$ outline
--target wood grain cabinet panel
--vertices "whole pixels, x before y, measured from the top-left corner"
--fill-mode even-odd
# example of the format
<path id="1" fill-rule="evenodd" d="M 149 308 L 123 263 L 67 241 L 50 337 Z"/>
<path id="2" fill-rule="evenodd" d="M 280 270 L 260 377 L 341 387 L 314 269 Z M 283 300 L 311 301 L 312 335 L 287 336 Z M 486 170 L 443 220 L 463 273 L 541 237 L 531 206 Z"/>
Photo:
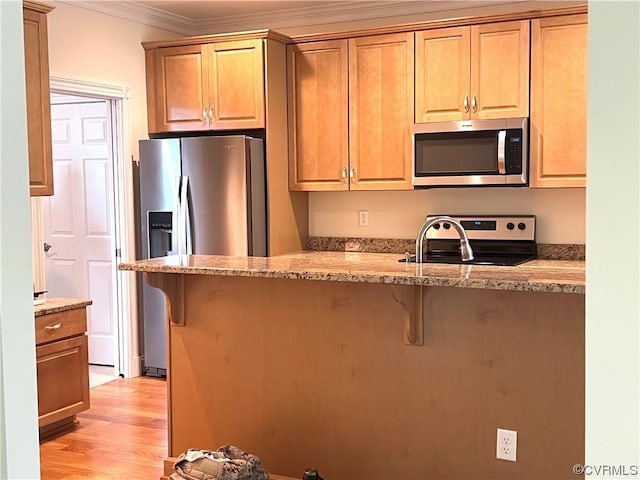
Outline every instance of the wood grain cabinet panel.
<path id="1" fill-rule="evenodd" d="M 443 121 L 457 121 L 469 118 L 470 42 L 470 27 L 456 27 L 452 28 L 428 30 L 416 33 L 416 86 L 415 90 L 416 102 L 416 123 Z"/>
<path id="2" fill-rule="evenodd" d="M 33 2 L 25 1 L 23 5 L 23 19 L 25 66 L 28 148 L 30 196 L 42 196 L 53 195 L 53 175 L 51 129 L 50 98 L 47 24 L 46 15 L 53 8 Z"/>
<path id="3" fill-rule="evenodd" d="M 208 64 L 205 54 L 206 50 L 200 45 L 161 48 L 149 53 L 154 56 L 153 63 L 155 90 L 156 96 L 154 104 L 153 120 L 153 131 L 169 131 L 202 130 L 208 129 Z"/>
<path id="4" fill-rule="evenodd" d="M 349 100 L 350 190 L 385 190 L 412 189 L 412 138 L 414 91 L 414 62 L 413 33 L 353 38 L 349 42 Z"/>
<path id="5" fill-rule="evenodd" d="M 146 51 L 148 128 L 150 133 L 261 128 L 265 127 L 264 63 L 262 38 L 236 41 L 161 47 Z"/>
<path id="6" fill-rule="evenodd" d="M 416 32 L 416 98 L 415 123 L 423 123 L 439 121 L 459 121 L 471 119 L 483 119 L 525 117 L 529 115 L 529 20 L 460 27 L 453 27 Z"/>
<path id="7" fill-rule="evenodd" d="M 89 408 L 88 361 L 88 344 L 86 335 L 79 336 L 45 345 L 36 348 L 36 355 L 38 382 L 38 418 L 40 427 L 65 419 Z"/>
<path id="8" fill-rule="evenodd" d="M 413 121 L 413 34 L 400 33 L 341 40 L 312 42 L 288 46 L 288 97 L 289 101 L 290 189 L 312 191 L 341 190 L 380 190 L 411 189 L 411 128 Z"/>
<path id="9" fill-rule="evenodd" d="M 526 117 L 529 113 L 529 69 L 530 21 L 520 21 L 471 26 L 471 118 L 482 119 Z"/>
<path id="10" fill-rule="evenodd" d="M 536 19 L 532 23 L 531 101 L 530 152 L 531 187 L 586 187 L 587 78 L 587 14 Z"/>
<path id="11" fill-rule="evenodd" d="M 262 48 L 262 39 L 215 43 L 208 45 L 209 77 L 209 104 L 212 109 L 212 127 L 228 129 L 259 128 L 264 127 L 264 72 Z"/>
<path id="12" fill-rule="evenodd" d="M 287 46 L 289 145 L 289 185 L 291 190 L 308 191 L 348 190 L 348 64 L 346 39 L 331 41 L 292 45 Z"/>
<path id="13" fill-rule="evenodd" d="M 38 399 L 38 418 L 41 440 L 53 434 L 74 427 L 76 414 L 89 408 L 88 340 L 86 334 L 87 325 L 85 308 L 76 308 L 59 312 L 42 315 L 35 318 L 37 383 Z"/>

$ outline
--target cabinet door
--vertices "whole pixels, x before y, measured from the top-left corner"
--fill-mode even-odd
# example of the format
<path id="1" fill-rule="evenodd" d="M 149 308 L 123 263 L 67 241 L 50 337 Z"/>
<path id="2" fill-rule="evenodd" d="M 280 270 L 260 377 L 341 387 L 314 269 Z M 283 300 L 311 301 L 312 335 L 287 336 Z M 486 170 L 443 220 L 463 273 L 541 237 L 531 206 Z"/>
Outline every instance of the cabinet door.
<path id="1" fill-rule="evenodd" d="M 291 190 L 348 190 L 348 184 L 348 85 L 347 40 L 306 43 L 287 46 L 289 142 L 289 182 Z"/>
<path id="2" fill-rule="evenodd" d="M 535 187 L 586 187 L 587 77 L 587 14 L 534 20 L 532 24 L 531 102 L 530 151 L 531 171 L 530 186 Z"/>
<path id="3" fill-rule="evenodd" d="M 89 408 L 88 354 L 87 339 L 86 335 L 82 335 L 36 347 L 38 399 L 39 426 L 42 427 L 74 415 Z"/>
<path id="4" fill-rule="evenodd" d="M 207 57 L 209 64 L 209 105 L 212 109 L 213 117 L 211 128 L 216 129 L 237 129 L 260 128 L 265 127 L 264 114 L 264 78 L 263 45 L 261 39 L 216 43 L 207 46 Z"/>
<path id="5" fill-rule="evenodd" d="M 416 33 L 415 45 L 416 55 L 415 66 L 416 70 L 415 105 L 415 123 L 421 123 L 443 121 L 457 121 L 469 119 L 470 98 L 469 93 L 470 71 L 470 32 L 469 27 L 458 27 L 429 30 Z"/>
<path id="6" fill-rule="evenodd" d="M 471 26 L 471 119 L 481 119 L 527 117 L 529 112 L 529 20 L 510 22 Z"/>
<path id="7" fill-rule="evenodd" d="M 350 190 L 382 190 L 412 189 L 412 143 L 414 71 L 413 33 L 404 33 L 349 39 L 349 100 Z"/>
<path id="8" fill-rule="evenodd" d="M 149 132 L 188 131 L 209 129 L 208 80 L 208 66 L 205 56 L 205 46 L 199 45 L 160 48 L 147 54 L 147 82 L 151 81 L 154 86 L 154 93 L 148 101 L 154 102 L 148 106 L 148 116 L 154 120 L 149 122 Z M 152 79 L 149 74 L 150 70 L 154 72 Z"/>
<path id="9" fill-rule="evenodd" d="M 31 196 L 53 195 L 53 178 L 51 132 L 49 75 L 47 30 L 46 15 L 24 8 L 23 13 L 25 68 L 28 148 L 30 189 Z"/>

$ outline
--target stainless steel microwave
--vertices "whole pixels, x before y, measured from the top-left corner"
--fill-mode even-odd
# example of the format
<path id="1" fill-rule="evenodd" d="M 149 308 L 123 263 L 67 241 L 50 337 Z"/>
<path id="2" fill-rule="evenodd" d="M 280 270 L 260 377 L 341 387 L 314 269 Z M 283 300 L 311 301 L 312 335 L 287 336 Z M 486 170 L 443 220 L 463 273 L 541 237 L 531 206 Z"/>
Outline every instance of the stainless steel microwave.
<path id="1" fill-rule="evenodd" d="M 510 118 L 506 119 L 478 120 L 416 124 L 414 128 L 414 141 L 413 186 L 420 187 L 463 186 L 526 186 L 528 182 L 528 118 Z"/>

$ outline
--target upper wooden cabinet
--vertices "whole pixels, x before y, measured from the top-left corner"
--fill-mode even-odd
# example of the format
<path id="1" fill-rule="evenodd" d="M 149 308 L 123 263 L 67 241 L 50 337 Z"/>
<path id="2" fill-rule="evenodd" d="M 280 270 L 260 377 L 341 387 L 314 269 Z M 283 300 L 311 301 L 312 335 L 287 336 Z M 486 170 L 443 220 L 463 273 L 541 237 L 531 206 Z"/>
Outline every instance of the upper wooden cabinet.
<path id="1" fill-rule="evenodd" d="M 265 123 L 264 68 L 264 48 L 262 38 L 165 47 L 149 49 L 146 53 L 148 126 L 149 133 L 179 131 L 218 130 L 264 128 Z"/>
<path id="2" fill-rule="evenodd" d="M 530 173 L 530 187 L 586 187 L 587 67 L 587 14 L 575 15 L 537 19 L 532 22 L 531 76 Z"/>
<path id="3" fill-rule="evenodd" d="M 289 154 L 289 185 L 291 190 L 348 190 L 348 73 L 347 40 L 336 40 L 332 41 L 293 45 L 287 46 L 288 106 Z"/>
<path id="4" fill-rule="evenodd" d="M 414 46 L 412 33 L 402 33 L 358 38 L 349 40 L 349 106 L 350 190 L 393 190 L 412 189 L 412 136 L 414 97 Z"/>
<path id="5" fill-rule="evenodd" d="M 321 191 L 326 190 L 378 190 L 411 189 L 411 128 L 413 121 L 413 36 L 410 32 L 357 38 L 348 40 L 319 41 L 288 46 L 288 70 L 290 185 L 291 190 Z"/>
<path id="6" fill-rule="evenodd" d="M 27 124 L 29 167 L 30 195 L 35 196 L 53 195 L 53 178 L 50 100 L 47 24 L 46 15 L 54 8 L 29 1 L 23 1 L 23 18 L 25 65 Z"/>
<path id="7" fill-rule="evenodd" d="M 478 119 L 525 117 L 529 115 L 529 20 L 462 26 L 421 31 L 416 33 L 416 94 L 415 117 L 416 123 Z"/>

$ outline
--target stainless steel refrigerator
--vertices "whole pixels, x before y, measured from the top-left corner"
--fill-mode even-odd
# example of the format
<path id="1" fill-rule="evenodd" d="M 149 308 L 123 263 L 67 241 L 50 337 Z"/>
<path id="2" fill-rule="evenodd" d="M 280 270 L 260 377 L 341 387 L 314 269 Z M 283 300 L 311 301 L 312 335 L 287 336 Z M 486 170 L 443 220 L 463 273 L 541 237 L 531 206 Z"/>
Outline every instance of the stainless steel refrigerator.
<path id="1" fill-rule="evenodd" d="M 177 254 L 216 254 L 246 256 L 267 256 L 266 215 L 266 185 L 263 140 L 235 134 L 234 136 L 193 137 L 146 140 L 139 141 L 139 200 L 141 259 Z M 143 282 L 139 299 L 143 325 L 145 375 L 166 376 L 165 299 L 161 292 Z"/>

